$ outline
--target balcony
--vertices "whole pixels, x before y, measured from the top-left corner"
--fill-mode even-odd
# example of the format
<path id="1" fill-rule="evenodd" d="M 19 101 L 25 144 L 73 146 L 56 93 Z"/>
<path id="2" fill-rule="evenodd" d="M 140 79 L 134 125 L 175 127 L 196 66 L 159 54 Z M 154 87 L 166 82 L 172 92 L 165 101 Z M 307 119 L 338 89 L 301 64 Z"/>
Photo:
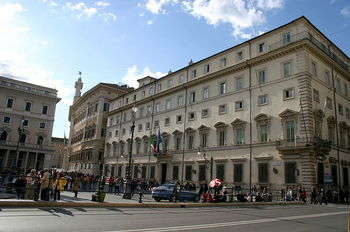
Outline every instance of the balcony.
<path id="1" fill-rule="evenodd" d="M 312 149 L 316 151 L 329 152 L 331 149 L 331 142 L 325 140 L 318 137 L 314 137 L 310 138 L 307 139 L 303 137 L 304 138 L 297 138 L 293 141 L 285 140 L 276 141 L 276 149 L 280 151 L 281 152 L 285 151 L 289 152 L 297 150 L 301 150 Z"/>

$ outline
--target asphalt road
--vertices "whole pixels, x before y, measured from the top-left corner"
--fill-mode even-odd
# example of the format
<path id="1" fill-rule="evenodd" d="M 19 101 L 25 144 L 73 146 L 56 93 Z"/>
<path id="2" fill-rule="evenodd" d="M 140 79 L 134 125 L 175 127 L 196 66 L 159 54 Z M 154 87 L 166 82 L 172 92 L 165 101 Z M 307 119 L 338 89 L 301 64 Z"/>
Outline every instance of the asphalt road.
<path id="1" fill-rule="evenodd" d="M 321 232 L 346 231 L 349 212 L 350 207 L 339 205 L 329 205 L 327 206 L 272 206 L 241 208 L 178 208 L 174 209 L 164 208 L 84 208 L 42 208 L 38 209 L 32 208 L 20 209 L 2 208 L 0 212 L 0 231 L 47 232 L 78 232 L 82 231 L 87 232 L 93 231 L 112 232 L 121 231 L 125 232 L 138 231 L 158 232 L 163 231 L 199 231 L 203 232 L 224 231 L 242 231 L 246 232 L 255 231 L 265 231 L 272 232 L 291 231 L 295 232 L 302 231 L 308 232 L 313 231 Z"/>

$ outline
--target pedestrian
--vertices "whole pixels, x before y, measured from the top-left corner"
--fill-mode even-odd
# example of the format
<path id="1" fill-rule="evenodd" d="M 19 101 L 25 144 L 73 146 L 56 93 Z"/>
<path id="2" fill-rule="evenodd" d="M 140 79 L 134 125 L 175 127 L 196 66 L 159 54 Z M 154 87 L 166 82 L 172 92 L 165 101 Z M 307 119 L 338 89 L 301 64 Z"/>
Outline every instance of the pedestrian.
<path id="1" fill-rule="evenodd" d="M 48 170 L 45 170 L 43 174 L 41 180 L 40 178 L 41 188 L 41 200 L 45 201 L 49 201 L 50 196 L 49 195 L 50 178 L 50 172 L 49 174 Z"/>
<path id="2" fill-rule="evenodd" d="M 77 176 L 73 179 L 72 184 L 72 189 L 75 195 L 74 196 L 76 199 L 78 196 L 78 192 L 80 188 L 80 178 Z"/>
<path id="3" fill-rule="evenodd" d="M 61 200 L 61 191 L 64 191 L 64 188 L 67 182 L 65 178 L 64 178 L 62 174 L 59 174 L 59 175 L 54 184 L 54 198 L 55 202 L 57 200 Z"/>
<path id="4" fill-rule="evenodd" d="M 311 194 L 311 202 L 309 203 L 313 204 L 317 204 L 317 193 L 315 188 L 313 188 Z"/>
<path id="5" fill-rule="evenodd" d="M 113 176 L 112 175 L 109 179 L 108 183 L 109 185 L 109 191 L 107 192 L 112 193 L 113 193 L 113 189 L 115 189 L 115 180 Z"/>
<path id="6" fill-rule="evenodd" d="M 26 180 L 23 175 L 19 176 L 16 180 L 14 184 L 17 196 L 17 199 L 24 199 L 26 186 Z"/>

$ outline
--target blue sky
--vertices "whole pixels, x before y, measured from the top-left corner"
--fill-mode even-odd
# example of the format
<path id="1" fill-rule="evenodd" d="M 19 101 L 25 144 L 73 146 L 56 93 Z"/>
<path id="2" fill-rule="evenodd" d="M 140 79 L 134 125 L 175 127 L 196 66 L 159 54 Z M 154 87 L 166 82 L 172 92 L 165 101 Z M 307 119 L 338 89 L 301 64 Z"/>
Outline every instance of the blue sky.
<path id="1" fill-rule="evenodd" d="M 136 84 L 136 80 L 148 74 L 159 78 L 170 70 L 176 70 L 186 65 L 190 59 L 196 61 L 228 48 L 261 33 L 275 28 L 303 15 L 305 16 L 343 50 L 346 54 L 350 55 L 349 39 L 350 35 L 350 0 L 344 0 L 146 0 L 0 0 L 0 74 L 58 89 L 61 100 L 57 107 L 53 136 L 63 137 L 64 133 L 69 134 L 68 111 L 74 92 L 74 83 L 77 78 L 77 73 L 81 70 L 84 84 L 83 92 L 100 82 Z"/>

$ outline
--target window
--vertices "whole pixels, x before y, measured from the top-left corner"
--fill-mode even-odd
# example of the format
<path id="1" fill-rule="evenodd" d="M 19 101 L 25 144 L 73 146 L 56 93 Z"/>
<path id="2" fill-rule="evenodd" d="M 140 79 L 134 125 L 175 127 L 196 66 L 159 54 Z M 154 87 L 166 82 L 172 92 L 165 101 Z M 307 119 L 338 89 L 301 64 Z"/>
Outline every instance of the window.
<path id="1" fill-rule="evenodd" d="M 227 113 L 227 105 L 225 104 L 221 105 L 219 105 L 219 111 L 218 109 L 219 113 L 219 114 L 223 114 Z"/>
<path id="2" fill-rule="evenodd" d="M 161 92 L 162 88 L 162 87 L 161 83 L 158 83 L 157 86 L 157 92 Z M 168 85 L 169 87 L 169 82 Z"/>
<path id="3" fill-rule="evenodd" d="M 37 141 L 37 145 L 42 145 L 43 144 L 43 140 L 44 140 L 42 136 L 38 136 Z"/>
<path id="4" fill-rule="evenodd" d="M 179 84 L 180 84 L 184 83 L 184 79 L 185 80 L 183 75 L 180 75 L 178 79 Z"/>
<path id="5" fill-rule="evenodd" d="M 8 133 L 5 131 L 3 131 L 0 135 L 0 141 L 6 141 L 7 139 Z"/>
<path id="6" fill-rule="evenodd" d="M 344 113 L 343 106 L 340 104 L 338 104 L 338 113 L 341 115 L 345 114 Z"/>
<path id="7" fill-rule="evenodd" d="M 195 68 L 193 71 L 192 69 L 191 76 L 193 78 L 195 78 L 197 75 L 197 71 Z"/>
<path id="8" fill-rule="evenodd" d="M 152 112 L 152 106 L 150 105 L 148 106 L 147 107 L 147 113 L 149 116 Z"/>
<path id="9" fill-rule="evenodd" d="M 243 88 L 243 77 L 237 77 L 235 80 L 236 91 L 237 90 L 239 90 Z"/>
<path id="10" fill-rule="evenodd" d="M 226 92 L 226 82 L 223 82 L 219 84 L 219 95 L 224 95 Z"/>
<path id="11" fill-rule="evenodd" d="M 26 135 L 23 133 L 21 133 L 19 137 L 19 142 L 23 144 L 26 142 Z"/>
<path id="12" fill-rule="evenodd" d="M 236 101 L 235 104 L 235 110 L 238 111 L 243 109 L 243 101 Z"/>
<path id="13" fill-rule="evenodd" d="M 192 165 L 186 165 L 185 172 L 185 177 L 186 181 L 192 181 Z"/>
<path id="14" fill-rule="evenodd" d="M 191 92 L 190 95 L 190 103 L 194 103 L 196 100 L 196 93 L 195 92 Z"/>
<path id="15" fill-rule="evenodd" d="M 155 177 L 155 166 L 151 166 L 150 171 L 150 179 L 154 179 Z"/>
<path id="16" fill-rule="evenodd" d="M 329 87 L 331 83 L 330 78 L 330 72 L 327 70 L 325 70 L 324 76 L 326 84 L 327 84 Z"/>
<path id="17" fill-rule="evenodd" d="M 348 96 L 348 87 L 346 83 L 344 81 L 344 93 L 347 98 Z"/>
<path id="18" fill-rule="evenodd" d="M 144 107 L 140 107 L 139 110 L 139 118 L 142 118 L 144 114 Z"/>
<path id="19" fill-rule="evenodd" d="M 199 170 L 198 181 L 205 181 L 206 179 L 206 165 L 199 165 Z"/>
<path id="20" fill-rule="evenodd" d="M 179 174 L 179 166 L 173 166 L 173 173 L 172 177 L 173 175 L 173 180 L 178 180 Z"/>
<path id="21" fill-rule="evenodd" d="M 318 184 L 323 185 L 324 183 L 324 167 L 323 163 L 317 163 L 317 180 Z"/>
<path id="22" fill-rule="evenodd" d="M 126 98 L 126 104 L 130 103 L 129 102 L 129 98 Z M 96 106 L 96 111 L 97 111 L 97 107 Z M 97 106 L 99 105 L 95 105 Z"/>
<path id="23" fill-rule="evenodd" d="M 317 64 L 314 62 L 311 63 L 312 70 L 312 74 L 315 76 L 317 76 Z"/>
<path id="24" fill-rule="evenodd" d="M 169 79 L 167 82 L 167 87 L 169 88 L 173 87 L 173 79 Z"/>
<path id="25" fill-rule="evenodd" d="M 226 142 L 226 130 L 224 129 L 220 129 L 218 133 L 219 138 L 218 145 L 219 146 L 225 146 Z"/>
<path id="26" fill-rule="evenodd" d="M 142 124 L 138 124 L 138 131 L 142 131 L 143 128 Z"/>
<path id="27" fill-rule="evenodd" d="M 208 99 L 209 97 L 209 87 L 204 87 L 202 91 L 202 98 L 204 99 Z"/>
<path id="28" fill-rule="evenodd" d="M 97 102 L 95 105 L 95 112 L 99 111 L 98 110 L 98 108 L 99 104 Z M 127 101 L 128 103 L 128 99 L 127 97 Z"/>
<path id="29" fill-rule="evenodd" d="M 115 137 L 119 136 L 118 135 L 118 130 L 115 130 Z"/>
<path id="30" fill-rule="evenodd" d="M 285 34 L 284 32 L 282 36 L 283 44 L 287 44 L 287 43 L 291 42 L 291 37 L 290 32 L 286 32 Z"/>
<path id="31" fill-rule="evenodd" d="M 103 107 L 103 111 L 106 112 L 110 111 L 109 110 L 109 108 L 110 104 L 108 103 L 104 103 Z"/>
<path id="32" fill-rule="evenodd" d="M 259 53 L 260 53 L 264 52 L 265 48 L 265 43 L 261 43 L 258 45 L 258 49 Z"/>
<path id="33" fill-rule="evenodd" d="M 268 183 L 268 163 L 258 163 L 258 175 L 259 183 Z"/>
<path id="34" fill-rule="evenodd" d="M 285 78 L 291 76 L 292 72 L 291 74 L 291 62 L 285 62 L 287 63 L 283 63 L 283 75 Z"/>
<path id="35" fill-rule="evenodd" d="M 166 110 L 168 110 L 172 108 L 172 99 L 166 99 L 166 105 L 165 106 Z"/>
<path id="36" fill-rule="evenodd" d="M 338 78 L 336 78 L 335 89 L 336 87 L 336 92 L 338 93 L 342 93 L 341 88 L 340 79 Z"/>
<path id="37" fill-rule="evenodd" d="M 209 111 L 208 109 L 202 109 L 201 116 L 203 118 L 204 118 L 208 117 Z"/>
<path id="38" fill-rule="evenodd" d="M 335 142 L 335 129 L 334 125 L 328 125 L 328 139 L 334 146 Z"/>
<path id="39" fill-rule="evenodd" d="M 188 136 L 188 142 L 187 146 L 188 144 L 187 148 L 189 149 L 193 149 L 194 147 L 194 134 L 193 133 L 189 133 Z"/>
<path id="40" fill-rule="evenodd" d="M 158 128 L 159 126 L 159 120 L 155 120 L 154 123 L 154 128 Z"/>
<path id="41" fill-rule="evenodd" d="M 320 101 L 319 91 L 315 89 L 313 89 L 313 100 L 317 102 L 321 102 Z"/>
<path id="42" fill-rule="evenodd" d="M 146 130 L 150 130 L 150 126 L 151 128 L 150 123 L 151 122 L 147 122 L 146 125 Z"/>
<path id="43" fill-rule="evenodd" d="M 46 124 L 44 123 L 40 123 L 40 128 L 43 129 L 45 128 Z"/>
<path id="44" fill-rule="evenodd" d="M 262 95 L 258 97 L 258 104 L 259 106 L 268 104 L 268 95 Z"/>
<path id="45" fill-rule="evenodd" d="M 26 102 L 25 111 L 31 111 L 31 104 L 32 106 L 31 102 Z"/>
<path id="46" fill-rule="evenodd" d="M 11 118 L 6 116 L 5 116 L 3 121 L 5 122 L 3 123 L 10 123 L 11 122 Z"/>
<path id="47" fill-rule="evenodd" d="M 238 164 L 234 164 L 234 182 L 240 183 L 241 181 L 242 183 L 243 175 L 243 164 L 241 163 L 236 163 Z"/>
<path id="48" fill-rule="evenodd" d="M 283 100 L 286 100 L 294 98 L 294 88 L 290 88 L 283 90 Z"/>
<path id="49" fill-rule="evenodd" d="M 164 122 L 165 126 L 171 125 L 170 124 L 170 118 L 168 117 L 166 118 L 165 119 L 165 124 Z"/>
<path id="50" fill-rule="evenodd" d="M 180 150 L 181 148 L 181 135 L 176 135 L 175 138 L 175 148 L 176 150 Z"/>
<path id="51" fill-rule="evenodd" d="M 222 180 L 226 179 L 225 178 L 225 165 L 223 164 L 217 164 L 216 167 L 216 178 Z"/>
<path id="52" fill-rule="evenodd" d="M 159 112 L 160 110 L 160 104 L 162 103 L 158 102 L 155 104 L 155 112 Z"/>
<path id="53" fill-rule="evenodd" d="M 101 137 L 105 137 L 106 135 L 106 128 L 102 128 L 101 131 Z"/>
<path id="54" fill-rule="evenodd" d="M 241 51 L 237 53 L 237 61 L 239 61 L 243 59 L 243 51 Z"/>
<path id="55" fill-rule="evenodd" d="M 22 120 L 22 126 L 28 127 L 27 126 L 29 125 L 29 121 L 27 120 Z"/>
<path id="56" fill-rule="evenodd" d="M 210 64 L 206 64 L 204 67 L 204 73 L 206 73 L 210 72 Z"/>
<path id="57" fill-rule="evenodd" d="M 266 125 L 259 125 L 259 142 L 263 143 L 266 142 L 267 142 L 268 138 L 268 126 Z"/>
<path id="58" fill-rule="evenodd" d="M 125 135 L 126 133 L 126 129 L 124 127 L 122 130 L 122 134 Z"/>
<path id="59" fill-rule="evenodd" d="M 243 144 L 245 143 L 244 132 L 244 128 L 239 128 L 235 129 L 235 144 L 238 145 Z"/>
<path id="60" fill-rule="evenodd" d="M 189 120 L 195 120 L 195 112 L 190 112 L 189 115 Z"/>
<path id="61" fill-rule="evenodd" d="M 227 64 L 227 58 L 224 57 L 220 59 L 220 65 L 221 67 L 225 67 Z"/>
<path id="62" fill-rule="evenodd" d="M 292 184 L 296 183 L 296 162 L 286 162 L 285 165 L 285 183 L 288 184 Z"/>
<path id="63" fill-rule="evenodd" d="M 13 106 L 14 100 L 12 98 L 8 98 L 7 100 L 6 107 L 8 108 L 12 108 Z"/>
<path id="64" fill-rule="evenodd" d="M 294 142 L 295 140 L 295 128 L 296 130 L 295 122 L 293 121 L 287 121 L 286 124 L 286 137 L 288 138 L 286 138 L 288 142 Z"/>
<path id="65" fill-rule="evenodd" d="M 200 146 L 203 147 L 207 147 L 208 138 L 208 134 L 207 132 L 204 132 L 200 133 Z"/>
<path id="66" fill-rule="evenodd" d="M 183 95 L 179 95 L 177 98 L 177 103 L 178 107 L 179 107 L 183 105 Z"/>
<path id="67" fill-rule="evenodd" d="M 152 95 L 154 94 L 154 90 L 153 86 L 149 88 L 149 94 Z"/>
<path id="68" fill-rule="evenodd" d="M 179 123 L 183 122 L 182 121 L 182 115 L 178 115 L 176 118 L 176 122 Z"/>
<path id="69" fill-rule="evenodd" d="M 332 99 L 328 97 L 326 99 L 326 107 L 331 110 L 333 109 L 333 106 Z"/>
<path id="70" fill-rule="evenodd" d="M 346 116 L 347 119 L 350 119 L 350 112 L 349 108 L 345 108 Z M 350 141 L 349 140 L 349 142 L 350 142 Z"/>
<path id="71" fill-rule="evenodd" d="M 266 82 L 266 70 L 259 70 L 257 73 L 258 79 L 258 83 L 261 84 L 265 84 Z"/>
<path id="72" fill-rule="evenodd" d="M 145 91 L 142 91 L 142 97 L 145 97 Z"/>

